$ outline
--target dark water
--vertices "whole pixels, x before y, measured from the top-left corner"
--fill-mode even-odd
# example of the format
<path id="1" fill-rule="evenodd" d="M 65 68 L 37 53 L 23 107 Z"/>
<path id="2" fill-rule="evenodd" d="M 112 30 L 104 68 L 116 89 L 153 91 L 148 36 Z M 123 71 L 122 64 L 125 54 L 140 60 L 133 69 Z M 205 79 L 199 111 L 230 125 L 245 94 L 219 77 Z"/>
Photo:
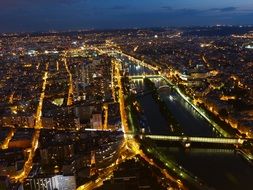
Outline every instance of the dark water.
<path id="1" fill-rule="evenodd" d="M 178 148 L 172 148 L 168 147 L 166 148 L 161 148 L 162 152 L 167 155 L 167 157 L 180 165 L 184 168 L 200 178 L 206 182 L 210 186 L 216 189 L 221 190 L 253 190 L 253 168 L 241 155 L 237 154 L 232 150 L 214 149 L 193 149 L 188 151 Z"/>
<path id="2" fill-rule="evenodd" d="M 147 131 L 152 134 L 158 134 L 156 135 L 162 134 L 160 135 L 165 135 L 169 133 L 169 127 L 167 122 L 164 117 L 160 114 L 160 110 L 158 104 L 152 99 L 152 95 L 148 94 L 150 95 L 142 96 L 142 97 L 138 99 L 140 103 L 146 117 L 148 126 L 146 126 L 146 131 Z"/>
<path id="3" fill-rule="evenodd" d="M 154 72 L 149 70 L 149 69 L 143 67 L 138 65 L 134 65 L 130 63 L 126 65 L 128 69 L 129 73 L 134 73 L 136 75 L 149 74 L 153 74 Z"/>
<path id="4" fill-rule="evenodd" d="M 8 132 L 11 130 L 8 128 L 4 128 L 0 127 L 0 144 L 4 141 L 8 134 Z"/>
<path id="5" fill-rule="evenodd" d="M 161 93 L 161 97 L 166 103 L 171 112 L 179 123 L 184 135 L 190 136 L 215 137 L 219 136 L 219 134 L 208 122 L 185 101 L 178 94 L 174 92 L 168 93 Z"/>
<path id="6" fill-rule="evenodd" d="M 160 97 L 164 100 L 168 107 L 170 111 L 178 122 L 179 123 L 180 131 L 182 131 L 183 135 L 191 136 L 212 137 L 217 137 L 221 135 L 200 115 L 182 98 L 175 92 L 171 89 L 159 93 Z M 168 124 L 163 117 L 160 112 L 159 106 L 157 104 L 153 99 L 151 95 L 145 95 L 147 96 L 139 97 L 138 99 L 144 111 L 146 116 L 149 123 L 151 132 L 155 134 L 167 135 L 170 134 L 171 136 L 170 129 Z M 162 80 L 159 81 L 158 80 L 154 81 L 158 87 L 159 86 L 164 85 L 165 82 Z M 135 87 L 136 85 L 139 89 L 143 89 L 143 82 L 137 81 Z"/>
<path id="7" fill-rule="evenodd" d="M 253 190 L 253 166 L 240 155 L 231 149 L 224 150 L 219 147 L 215 149 L 201 148 L 192 148 L 188 150 L 185 150 L 181 148 L 172 148 L 171 146 L 164 146 L 159 148 L 169 159 L 177 163 L 190 172 L 206 182 L 209 186 L 219 190 Z M 166 103 L 169 109 L 179 123 L 184 135 L 193 136 L 219 137 L 221 135 L 190 106 L 175 92 L 171 89 L 160 92 L 160 96 Z M 152 134 L 159 134 L 163 135 L 170 134 L 170 129 L 166 121 L 160 112 L 159 107 L 153 99 L 151 95 L 137 97 L 142 107 L 147 118 L 148 128 Z M 143 81 L 133 81 L 133 85 L 140 90 L 143 89 Z M 164 85 L 164 81 L 159 81 L 155 80 L 157 87 Z M 129 74 L 134 76 L 135 72 Z"/>

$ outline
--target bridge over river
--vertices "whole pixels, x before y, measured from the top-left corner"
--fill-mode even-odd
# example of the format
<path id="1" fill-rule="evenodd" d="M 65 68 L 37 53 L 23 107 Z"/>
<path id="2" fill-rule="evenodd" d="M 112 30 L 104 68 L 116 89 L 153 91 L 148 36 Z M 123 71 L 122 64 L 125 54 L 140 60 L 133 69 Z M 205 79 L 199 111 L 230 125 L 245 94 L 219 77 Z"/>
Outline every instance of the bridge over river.
<path id="1" fill-rule="evenodd" d="M 143 135 L 144 138 L 149 138 L 153 140 L 165 141 L 169 141 L 186 142 L 193 142 L 206 143 L 223 144 L 228 144 L 241 145 L 245 142 L 251 141 L 252 143 L 253 139 L 234 138 L 230 138 L 206 137 L 195 137 L 177 136 L 173 136 L 155 135 Z"/>

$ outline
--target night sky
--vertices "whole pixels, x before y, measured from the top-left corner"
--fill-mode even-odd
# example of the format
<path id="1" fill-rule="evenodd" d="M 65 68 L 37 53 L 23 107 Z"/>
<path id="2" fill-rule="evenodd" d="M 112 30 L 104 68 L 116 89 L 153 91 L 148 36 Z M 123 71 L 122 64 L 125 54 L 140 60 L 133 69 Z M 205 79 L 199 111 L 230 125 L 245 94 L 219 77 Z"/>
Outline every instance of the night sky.
<path id="1" fill-rule="evenodd" d="M 249 24 L 253 24 L 253 0 L 0 0 L 0 32 L 12 32 L 60 30 L 94 29 L 118 28 L 147 27 L 166 26 L 180 26 L 203 25 L 228 24 L 236 24 L 240 25 Z"/>

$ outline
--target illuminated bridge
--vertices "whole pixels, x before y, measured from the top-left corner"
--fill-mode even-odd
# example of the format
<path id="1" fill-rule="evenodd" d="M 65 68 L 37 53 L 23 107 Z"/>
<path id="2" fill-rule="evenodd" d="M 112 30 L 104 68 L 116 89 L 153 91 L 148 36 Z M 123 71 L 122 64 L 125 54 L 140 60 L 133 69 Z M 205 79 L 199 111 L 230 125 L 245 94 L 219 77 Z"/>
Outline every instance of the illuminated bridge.
<path id="1" fill-rule="evenodd" d="M 160 86 L 158 89 L 158 90 L 165 89 L 171 89 L 172 86 L 166 85 L 162 85 L 164 86 Z"/>
<path id="2" fill-rule="evenodd" d="M 235 138 L 224 138 L 206 137 L 195 137 L 177 136 L 171 136 L 153 135 L 143 135 L 140 137 L 149 138 L 153 140 L 166 141 L 184 142 L 188 142 L 190 143 L 194 142 L 205 143 L 224 144 L 234 144 L 241 145 L 245 142 L 249 141 L 253 141 L 253 139 Z"/>
<path id="3" fill-rule="evenodd" d="M 143 80 L 144 78 L 148 78 L 161 79 L 161 76 L 157 75 L 131 75 L 133 76 L 128 76 L 130 79 L 135 80 Z"/>

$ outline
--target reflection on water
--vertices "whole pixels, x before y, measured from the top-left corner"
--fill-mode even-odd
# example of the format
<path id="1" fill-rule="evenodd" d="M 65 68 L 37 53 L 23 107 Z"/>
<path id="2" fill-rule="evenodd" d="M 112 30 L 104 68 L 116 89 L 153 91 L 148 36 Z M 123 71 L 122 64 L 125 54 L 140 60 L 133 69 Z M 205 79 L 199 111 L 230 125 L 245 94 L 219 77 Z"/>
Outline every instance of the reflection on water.
<path id="1" fill-rule="evenodd" d="M 167 146 L 159 148 L 167 157 L 180 165 L 184 168 L 203 180 L 212 187 L 219 190 L 252 190 L 253 188 L 252 182 L 253 176 L 253 167 L 237 153 L 232 149 L 219 149 L 193 148 L 185 150 L 181 148 Z M 160 92 L 161 98 L 165 101 L 168 107 L 179 123 L 185 135 L 192 136 L 210 136 L 217 137 L 221 135 L 214 129 L 186 102 L 172 89 L 162 90 Z M 148 126 L 152 134 L 170 134 L 170 129 L 165 120 L 159 112 L 159 107 L 153 99 L 151 95 L 147 95 L 143 96 L 138 96 L 138 100 L 139 100 L 147 118 Z M 132 80 L 132 87 L 136 89 L 137 93 L 143 91 L 144 87 L 143 80 Z M 151 79 L 156 85 L 158 87 L 165 85 L 167 83 L 162 79 Z M 129 75 L 133 75 L 140 74 L 141 68 L 135 69 L 137 68 L 133 67 L 129 71 Z M 128 65 L 133 65 L 133 63 L 128 63 Z"/>
<path id="2" fill-rule="evenodd" d="M 138 98 L 138 100 L 140 103 L 146 117 L 147 121 L 147 125 L 145 131 L 151 132 L 151 134 L 158 134 L 156 135 L 162 134 L 164 135 L 169 134 L 170 130 L 169 129 L 168 124 L 166 120 L 160 113 L 160 109 L 158 105 L 153 99 L 151 94 L 149 94 Z"/>
<path id="3" fill-rule="evenodd" d="M 195 111 L 186 101 L 172 89 L 159 89 L 160 96 L 166 103 L 170 111 L 179 123 L 180 124 L 180 128 L 184 135 L 191 136 L 196 136 L 219 137 L 220 135 L 206 120 L 202 118 L 202 116 Z M 156 131 L 156 135 L 158 132 L 161 127 L 161 133 L 159 134 L 164 134 L 164 126 L 168 127 L 168 125 L 163 123 L 160 117 L 159 108 L 155 106 L 156 104 L 152 98 L 152 96 L 146 96 L 144 97 L 140 97 L 139 100 L 145 111 L 145 114 L 148 114 L 147 117 L 150 124 L 151 132 Z M 138 91 L 143 91 L 144 87 L 143 80 L 133 81 L 133 86 L 135 86 Z M 161 79 L 150 79 L 155 83 L 158 88 L 167 84 L 165 80 Z M 157 111 L 153 114 L 150 114 L 150 112 L 154 112 L 155 109 Z M 167 134 L 169 134 L 169 130 L 167 129 Z M 156 125 L 152 123 L 155 121 Z M 158 125 L 157 123 L 162 123 Z"/>
<path id="4" fill-rule="evenodd" d="M 169 147 L 160 149 L 164 152 L 167 156 L 167 157 L 176 162 L 184 168 L 197 176 L 203 180 L 216 189 L 221 190 L 252 190 L 253 168 L 249 163 L 238 154 L 232 150 L 226 149 L 191 149 L 189 152 L 179 148 L 172 148 Z"/>

